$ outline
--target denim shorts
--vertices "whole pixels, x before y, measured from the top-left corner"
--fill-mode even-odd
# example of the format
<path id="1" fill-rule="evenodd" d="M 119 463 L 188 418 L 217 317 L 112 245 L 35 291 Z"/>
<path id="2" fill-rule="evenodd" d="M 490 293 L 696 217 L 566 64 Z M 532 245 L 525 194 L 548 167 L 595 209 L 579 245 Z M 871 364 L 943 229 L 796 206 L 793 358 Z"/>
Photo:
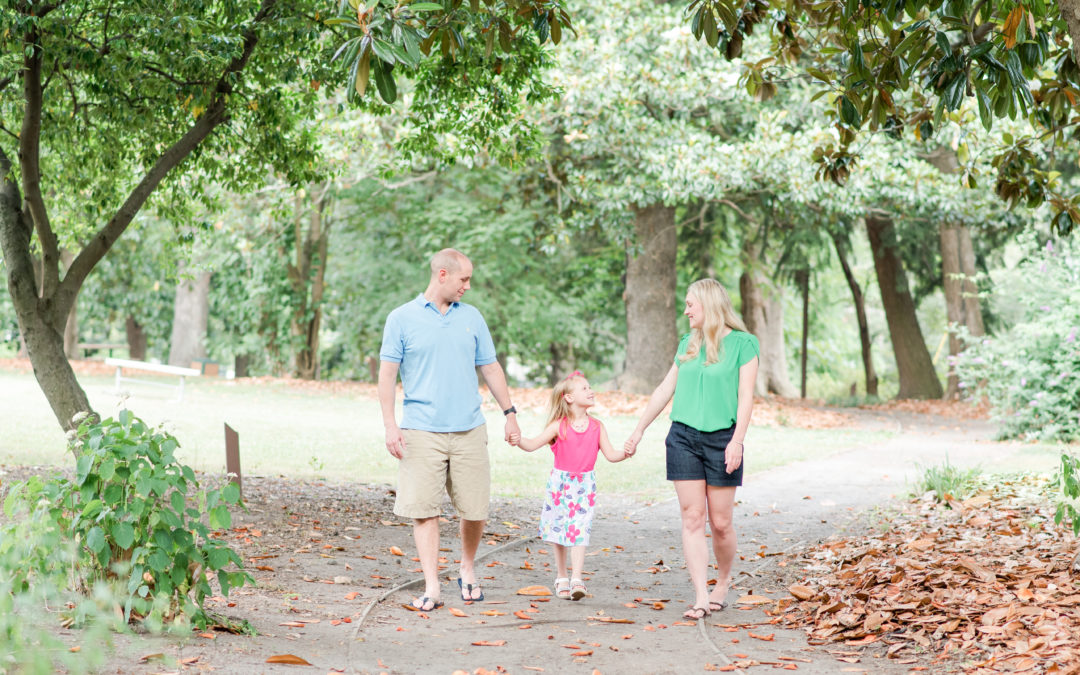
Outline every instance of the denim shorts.
<path id="1" fill-rule="evenodd" d="M 733 436 L 734 426 L 711 432 L 703 432 L 679 422 L 672 422 L 666 441 L 666 467 L 668 480 L 705 480 L 707 485 L 718 487 L 741 486 L 744 460 L 734 472 L 727 474 L 725 462 L 726 447 Z"/>

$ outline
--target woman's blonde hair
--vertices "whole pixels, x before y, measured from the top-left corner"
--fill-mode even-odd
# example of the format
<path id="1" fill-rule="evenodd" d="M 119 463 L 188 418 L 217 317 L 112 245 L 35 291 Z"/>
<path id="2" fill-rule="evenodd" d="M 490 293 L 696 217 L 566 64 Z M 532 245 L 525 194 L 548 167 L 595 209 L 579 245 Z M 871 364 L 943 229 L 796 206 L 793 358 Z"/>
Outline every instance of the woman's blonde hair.
<path id="1" fill-rule="evenodd" d="M 585 379 L 581 372 L 576 370 L 565 378 L 557 383 L 554 387 L 551 394 L 548 420 L 545 426 L 549 425 L 553 422 L 561 420 L 565 418 L 569 419 L 571 411 L 570 404 L 566 401 L 565 396 L 570 390 L 572 385 L 575 381 Z"/>
<path id="2" fill-rule="evenodd" d="M 701 304 L 704 315 L 702 327 L 692 329 L 686 351 L 679 359 L 682 363 L 697 358 L 702 344 L 704 341 L 706 354 L 705 366 L 719 361 L 723 346 L 721 335 L 722 330 L 725 325 L 733 329 L 748 332 L 746 326 L 739 316 L 735 314 L 730 298 L 725 288 L 714 279 L 702 279 L 692 283 L 686 293 L 694 296 Z"/>

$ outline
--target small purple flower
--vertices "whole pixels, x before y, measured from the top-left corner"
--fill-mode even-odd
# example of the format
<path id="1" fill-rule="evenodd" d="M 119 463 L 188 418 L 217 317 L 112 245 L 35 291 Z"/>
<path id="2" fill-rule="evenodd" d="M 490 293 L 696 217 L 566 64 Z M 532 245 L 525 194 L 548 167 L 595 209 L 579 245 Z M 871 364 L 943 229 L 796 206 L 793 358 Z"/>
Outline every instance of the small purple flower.
<path id="1" fill-rule="evenodd" d="M 1065 343 L 1071 343 L 1075 341 L 1077 331 L 1074 327 L 1066 338 Z"/>
<path id="2" fill-rule="evenodd" d="M 1046 251 L 1050 253 L 1054 251 L 1053 241 L 1052 240 L 1048 240 L 1046 244 Z"/>
<path id="3" fill-rule="evenodd" d="M 1026 386 L 1027 382 L 1026 378 L 1021 378 L 1020 383 L 1021 386 Z"/>

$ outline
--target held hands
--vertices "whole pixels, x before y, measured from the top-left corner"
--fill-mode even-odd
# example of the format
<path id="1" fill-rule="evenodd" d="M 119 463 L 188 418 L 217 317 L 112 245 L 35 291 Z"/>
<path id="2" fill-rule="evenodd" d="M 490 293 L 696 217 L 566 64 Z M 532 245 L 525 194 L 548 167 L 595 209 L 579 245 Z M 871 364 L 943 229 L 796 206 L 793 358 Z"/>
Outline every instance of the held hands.
<path id="1" fill-rule="evenodd" d="M 636 452 L 638 443 L 639 443 L 642 437 L 642 432 L 635 430 L 624 444 L 624 452 L 627 458 L 632 457 Z"/>
<path id="2" fill-rule="evenodd" d="M 516 418 L 516 414 L 507 415 L 506 421 L 504 438 L 506 442 L 512 446 L 516 446 L 520 440 L 521 436 L 521 432 Z"/>

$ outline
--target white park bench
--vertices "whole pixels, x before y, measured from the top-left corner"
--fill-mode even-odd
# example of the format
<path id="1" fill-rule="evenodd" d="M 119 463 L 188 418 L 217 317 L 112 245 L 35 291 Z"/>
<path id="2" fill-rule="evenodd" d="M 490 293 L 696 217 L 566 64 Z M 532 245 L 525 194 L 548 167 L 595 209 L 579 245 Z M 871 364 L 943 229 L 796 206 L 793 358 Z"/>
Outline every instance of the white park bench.
<path id="1" fill-rule="evenodd" d="M 105 364 L 116 367 L 115 382 L 116 390 L 120 391 L 122 381 L 135 382 L 174 389 L 177 391 L 177 400 L 182 400 L 184 390 L 185 378 L 202 375 L 199 369 L 182 367 L 110 357 L 106 359 Z M 123 376 L 122 371 L 126 369 L 171 375 L 179 377 L 179 384 L 175 385 Z"/>

